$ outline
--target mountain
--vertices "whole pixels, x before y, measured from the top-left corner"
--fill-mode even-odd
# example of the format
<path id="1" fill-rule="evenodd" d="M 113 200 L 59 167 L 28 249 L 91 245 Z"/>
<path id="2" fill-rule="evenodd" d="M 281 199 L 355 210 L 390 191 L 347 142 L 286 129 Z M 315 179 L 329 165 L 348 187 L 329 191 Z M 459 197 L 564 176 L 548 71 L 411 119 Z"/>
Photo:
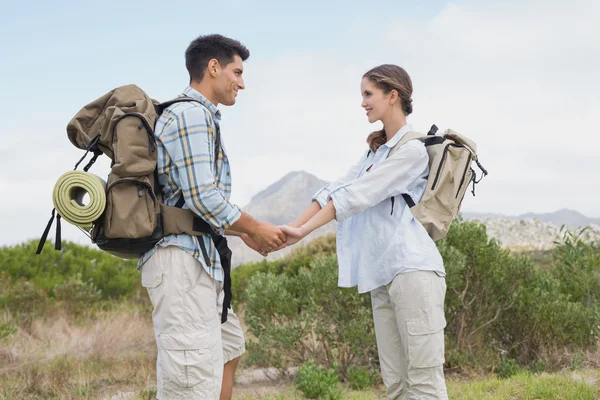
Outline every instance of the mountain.
<path id="1" fill-rule="evenodd" d="M 489 236 L 500 241 L 504 247 L 516 250 L 542 250 L 552 248 L 555 240 L 560 237 L 562 224 L 571 229 L 590 226 L 583 236 L 587 240 L 600 241 L 600 219 L 590 218 L 574 210 L 563 209 L 550 213 L 528 213 L 516 216 L 508 216 L 496 213 L 482 213 L 462 212 L 463 219 L 474 220 L 485 225 Z M 288 223 L 297 218 L 310 203 L 313 194 L 327 183 L 313 175 L 303 171 L 291 172 L 256 195 L 243 210 L 258 220 L 270 222 L 276 225 Z M 230 237 L 228 241 L 233 252 L 232 263 L 234 267 L 244 263 L 263 260 L 262 256 L 250 249 L 238 237 Z M 315 238 L 328 233 L 335 232 L 338 224 L 334 221 L 312 233 L 300 243 L 267 256 L 268 261 L 280 258 L 297 246 L 301 246 Z"/>
<path id="2" fill-rule="evenodd" d="M 313 175 L 303 171 L 297 171 L 289 173 L 252 198 L 249 204 L 244 207 L 243 210 L 258 220 L 265 220 L 276 225 L 286 224 L 297 218 L 302 211 L 310 204 L 312 195 L 327 183 Z"/>
<path id="3" fill-rule="evenodd" d="M 600 218 L 591 218 L 584 215 L 577 211 L 568 209 L 562 209 L 557 211 L 549 213 L 535 213 L 531 212 L 515 216 L 508 216 L 496 213 L 479 213 L 465 212 L 461 213 L 464 219 L 470 220 L 474 219 L 477 220 L 493 218 L 499 218 L 509 220 L 538 220 L 538 221 L 551 223 L 559 227 L 563 225 L 569 228 L 583 227 L 596 224 L 600 224 Z"/>
<path id="4" fill-rule="evenodd" d="M 278 225 L 286 224 L 294 220 L 310 205 L 312 196 L 322 187 L 328 183 L 309 173 L 302 171 L 295 171 L 289 173 L 253 197 L 243 210 L 256 219 L 262 221 L 266 221 Z M 232 267 L 248 262 L 259 261 L 265 258 L 250 249 L 238 237 L 232 237 L 227 240 L 233 253 L 232 260 Z M 300 243 L 269 255 L 266 260 L 272 260 L 280 258 L 291 251 L 295 247 L 304 245 L 313 239 L 336 230 L 338 224 L 334 221 L 311 233 Z"/>

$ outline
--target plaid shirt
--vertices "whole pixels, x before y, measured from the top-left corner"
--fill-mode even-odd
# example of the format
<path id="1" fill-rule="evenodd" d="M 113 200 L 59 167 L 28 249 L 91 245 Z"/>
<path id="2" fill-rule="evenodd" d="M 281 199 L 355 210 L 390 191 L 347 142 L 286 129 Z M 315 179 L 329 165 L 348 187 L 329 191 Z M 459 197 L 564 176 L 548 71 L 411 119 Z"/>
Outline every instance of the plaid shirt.
<path id="1" fill-rule="evenodd" d="M 184 208 L 189 208 L 212 226 L 214 230 L 221 233 L 240 218 L 241 212 L 239 208 L 229 202 L 231 191 L 231 174 L 230 165 L 221 140 L 221 150 L 217 156 L 215 172 L 215 143 L 221 115 L 215 106 L 199 92 L 189 86 L 183 91 L 183 95 L 199 100 L 202 104 L 191 102 L 176 103 L 165 110 L 156 123 L 154 135 L 156 139 L 158 152 L 157 157 L 158 178 L 166 204 L 173 207 L 183 194 L 185 201 Z M 223 282 L 223 271 L 218 254 L 210 237 L 206 234 L 201 237 L 207 250 L 212 265 L 206 265 L 197 237 L 182 234 L 165 236 L 153 249 L 149 251 L 139 260 L 138 269 L 148 260 L 158 246 L 164 247 L 174 245 L 189 253 L 200 262 L 211 277 L 219 282 Z"/>

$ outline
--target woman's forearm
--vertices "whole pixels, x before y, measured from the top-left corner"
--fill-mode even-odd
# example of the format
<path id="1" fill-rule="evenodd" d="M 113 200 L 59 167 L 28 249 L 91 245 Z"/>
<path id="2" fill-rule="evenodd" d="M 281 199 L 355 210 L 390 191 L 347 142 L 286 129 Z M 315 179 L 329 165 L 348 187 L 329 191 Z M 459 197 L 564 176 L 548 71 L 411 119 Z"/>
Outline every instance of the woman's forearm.
<path id="1" fill-rule="evenodd" d="M 290 226 L 295 227 L 300 227 L 308 221 L 321 210 L 321 206 L 317 201 L 313 201 L 310 206 L 306 208 L 304 212 L 294 221 L 289 224 Z"/>
<path id="2" fill-rule="evenodd" d="M 301 226 L 304 235 L 307 235 L 322 226 L 325 225 L 335 219 L 336 211 L 334 206 L 333 201 L 329 201 L 327 205 L 315 214 L 306 222 Z"/>

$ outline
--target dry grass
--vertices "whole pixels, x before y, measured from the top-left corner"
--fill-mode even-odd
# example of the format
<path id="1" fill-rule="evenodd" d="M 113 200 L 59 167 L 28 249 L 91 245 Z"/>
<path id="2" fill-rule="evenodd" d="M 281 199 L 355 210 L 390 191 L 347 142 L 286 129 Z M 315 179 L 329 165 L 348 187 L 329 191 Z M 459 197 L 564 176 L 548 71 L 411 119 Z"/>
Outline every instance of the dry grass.
<path id="1" fill-rule="evenodd" d="M 149 317 L 120 311 L 106 314 L 80 324 L 76 324 L 63 316 L 59 316 L 51 320 L 35 320 L 27 330 L 20 330 L 0 343 L 0 398 L 11 399 L 44 399 L 53 398 L 66 399 L 77 398 L 86 399 L 99 398 L 112 387 L 127 387 L 141 390 L 153 385 L 155 357 L 155 347 L 152 324 Z"/>
<path id="2" fill-rule="evenodd" d="M 52 318 L 36 320 L 4 339 L 0 339 L 0 400 L 29 399 L 153 399 L 155 394 L 155 345 L 151 316 L 146 312 L 140 312 L 130 308 L 124 307 L 83 320 L 76 321 L 63 315 L 56 315 Z M 540 393 L 548 388 L 551 398 L 597 399 L 599 394 L 600 358 L 600 347 L 595 353 L 584 353 L 578 358 L 559 350 L 545 356 L 560 361 L 578 359 L 582 361 L 572 368 L 582 368 L 575 371 L 564 371 L 555 377 L 543 378 L 516 377 L 518 379 L 501 380 L 485 377 L 469 378 L 450 376 L 448 380 L 449 391 L 457 398 L 472 399 L 481 398 L 500 399 L 509 394 L 513 399 L 546 397 L 526 397 Z M 243 377 L 251 377 L 250 371 L 241 371 L 234 395 L 235 399 L 298 399 L 302 396 L 294 387 L 293 381 L 257 382 Z M 383 398 L 384 389 L 380 387 L 373 391 L 356 392 L 345 389 L 343 398 L 364 399 Z M 3 312 L 0 316 L 0 325 L 10 323 L 10 316 Z"/>

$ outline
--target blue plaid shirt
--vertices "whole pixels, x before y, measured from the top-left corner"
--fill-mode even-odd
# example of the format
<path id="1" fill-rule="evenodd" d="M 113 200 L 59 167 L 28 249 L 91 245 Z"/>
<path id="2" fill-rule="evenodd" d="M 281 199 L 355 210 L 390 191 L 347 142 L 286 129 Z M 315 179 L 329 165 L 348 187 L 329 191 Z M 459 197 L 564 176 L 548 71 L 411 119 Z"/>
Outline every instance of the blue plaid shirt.
<path id="1" fill-rule="evenodd" d="M 240 218 L 241 210 L 229 201 L 231 193 L 231 174 L 230 165 L 221 139 L 221 150 L 217 156 L 215 172 L 215 143 L 221 115 L 215 106 L 199 92 L 189 86 L 183 91 L 183 95 L 199 100 L 202 104 L 191 102 L 176 103 L 165 110 L 156 123 L 154 133 L 157 144 L 157 157 L 158 179 L 166 204 L 174 207 L 183 194 L 185 201 L 184 208 L 189 208 L 212 226 L 217 231 L 221 233 Z M 223 271 L 218 254 L 211 239 L 207 234 L 201 237 L 207 250 L 212 265 L 206 265 L 197 237 L 182 234 L 166 236 L 139 260 L 138 269 L 148 260 L 158 246 L 164 247 L 174 245 L 189 253 L 200 262 L 211 277 L 219 282 L 223 282 Z"/>

